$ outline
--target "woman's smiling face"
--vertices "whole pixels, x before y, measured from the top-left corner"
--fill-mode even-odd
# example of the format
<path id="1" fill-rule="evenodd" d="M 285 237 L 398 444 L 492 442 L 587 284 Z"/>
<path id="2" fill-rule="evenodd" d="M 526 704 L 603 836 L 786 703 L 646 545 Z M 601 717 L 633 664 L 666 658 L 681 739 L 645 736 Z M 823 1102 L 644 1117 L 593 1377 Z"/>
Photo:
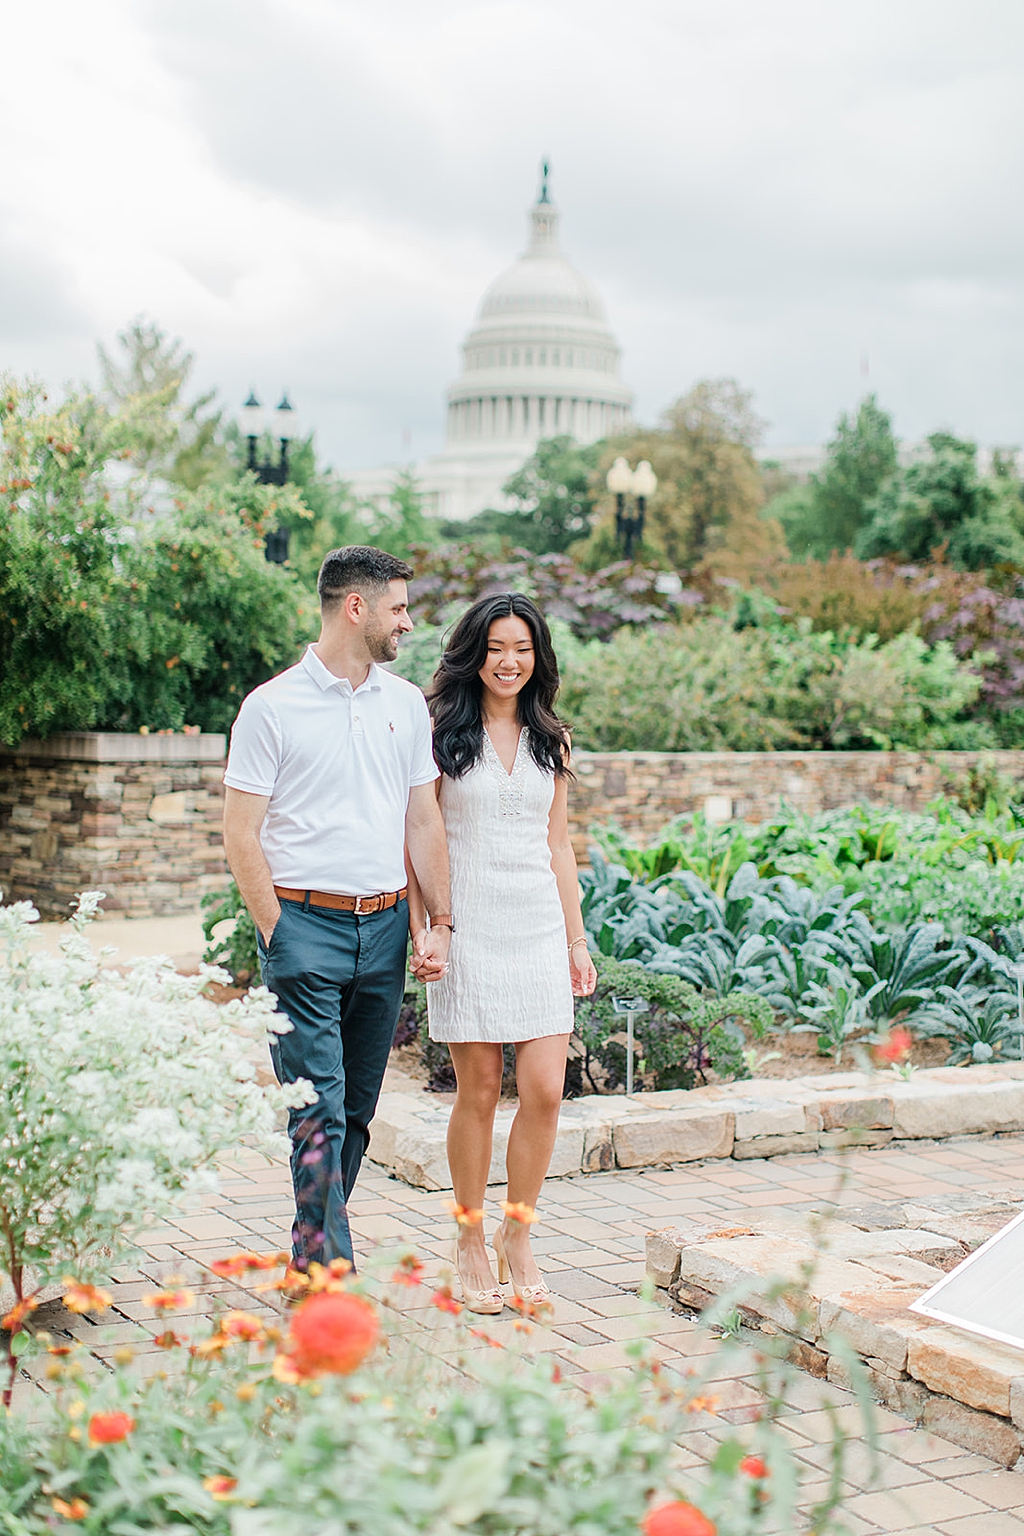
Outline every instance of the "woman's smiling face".
<path id="1" fill-rule="evenodd" d="M 527 622 L 515 615 L 510 615 L 493 621 L 489 626 L 486 658 L 479 672 L 484 688 L 497 699 L 507 700 L 517 696 L 533 674 L 535 663 L 535 656 L 532 634 Z"/>

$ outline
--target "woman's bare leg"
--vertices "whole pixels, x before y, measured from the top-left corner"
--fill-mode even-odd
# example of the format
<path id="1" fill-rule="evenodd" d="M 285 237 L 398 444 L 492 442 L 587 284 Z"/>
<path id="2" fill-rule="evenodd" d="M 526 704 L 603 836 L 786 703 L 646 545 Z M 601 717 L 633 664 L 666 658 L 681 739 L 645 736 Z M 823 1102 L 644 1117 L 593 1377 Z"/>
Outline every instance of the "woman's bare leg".
<path id="1" fill-rule="evenodd" d="M 510 1131 L 506 1161 L 509 1202 L 536 1206 L 549 1167 L 557 1132 L 559 1110 L 562 1100 L 569 1035 L 557 1035 L 520 1042 L 516 1044 L 518 1109 Z M 502 1227 L 502 1237 L 514 1279 L 520 1285 L 535 1285 L 541 1278 L 530 1249 L 530 1226 L 505 1220 Z"/>
<path id="2" fill-rule="evenodd" d="M 502 1045 L 489 1042 L 452 1042 L 449 1046 L 457 1081 L 457 1093 L 447 1131 L 447 1155 L 452 1176 L 455 1201 L 470 1209 L 483 1209 L 491 1156 L 494 1115 L 500 1097 L 503 1067 Z M 473 1227 L 459 1226 L 459 1267 L 467 1285 L 480 1290 L 493 1288 L 496 1282 L 488 1260 L 482 1223 Z"/>

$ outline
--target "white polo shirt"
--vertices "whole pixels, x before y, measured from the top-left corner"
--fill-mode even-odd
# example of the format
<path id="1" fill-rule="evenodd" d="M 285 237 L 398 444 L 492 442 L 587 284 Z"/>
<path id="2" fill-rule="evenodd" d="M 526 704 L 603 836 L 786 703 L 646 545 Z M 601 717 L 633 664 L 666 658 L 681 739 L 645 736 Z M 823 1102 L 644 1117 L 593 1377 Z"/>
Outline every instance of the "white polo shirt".
<path id="1" fill-rule="evenodd" d="M 372 663 L 366 681 L 354 691 L 347 679 L 334 677 L 310 646 L 299 663 L 255 689 L 244 699 L 233 727 L 224 783 L 233 789 L 271 798 L 260 839 L 275 884 L 336 894 L 369 895 L 396 890 L 405 885 L 404 821 L 411 787 L 436 780 L 429 715 L 422 693 L 412 684 Z"/>

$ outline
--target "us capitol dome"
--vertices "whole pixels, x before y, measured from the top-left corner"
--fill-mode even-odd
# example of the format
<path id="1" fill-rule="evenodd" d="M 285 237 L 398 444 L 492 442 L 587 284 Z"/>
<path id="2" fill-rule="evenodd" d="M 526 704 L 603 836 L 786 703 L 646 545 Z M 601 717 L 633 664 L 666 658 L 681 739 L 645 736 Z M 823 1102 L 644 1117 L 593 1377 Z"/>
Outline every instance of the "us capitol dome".
<path id="1" fill-rule="evenodd" d="M 620 351 L 600 295 L 559 249 L 558 213 L 549 193 L 549 169 L 544 164 L 539 197 L 529 213 L 529 243 L 524 253 L 492 282 L 481 300 L 474 324 L 462 346 L 462 372 L 448 390 L 445 450 L 415 468 L 429 510 L 445 519 L 465 519 L 486 508 L 507 507 L 500 488 L 533 452 L 540 439 L 566 434 L 585 444 L 619 431 L 631 418 L 632 394 L 619 375 Z M 382 477 L 378 471 L 371 491 L 369 474 L 352 476 L 355 490 L 380 494 Z"/>

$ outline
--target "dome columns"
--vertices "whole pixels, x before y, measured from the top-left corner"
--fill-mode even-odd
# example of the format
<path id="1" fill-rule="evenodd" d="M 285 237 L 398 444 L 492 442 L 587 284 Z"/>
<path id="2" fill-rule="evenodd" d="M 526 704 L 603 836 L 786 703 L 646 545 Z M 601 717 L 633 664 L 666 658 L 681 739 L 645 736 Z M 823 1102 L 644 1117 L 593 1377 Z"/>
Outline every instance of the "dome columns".
<path id="1" fill-rule="evenodd" d="M 628 408 L 623 402 L 611 402 L 585 394 L 538 394 L 518 392 L 468 396 L 450 401 L 448 409 L 448 437 L 451 442 L 504 442 L 527 443 L 558 435 L 568 435 L 583 443 L 594 441 L 621 429 L 628 419 Z"/>

